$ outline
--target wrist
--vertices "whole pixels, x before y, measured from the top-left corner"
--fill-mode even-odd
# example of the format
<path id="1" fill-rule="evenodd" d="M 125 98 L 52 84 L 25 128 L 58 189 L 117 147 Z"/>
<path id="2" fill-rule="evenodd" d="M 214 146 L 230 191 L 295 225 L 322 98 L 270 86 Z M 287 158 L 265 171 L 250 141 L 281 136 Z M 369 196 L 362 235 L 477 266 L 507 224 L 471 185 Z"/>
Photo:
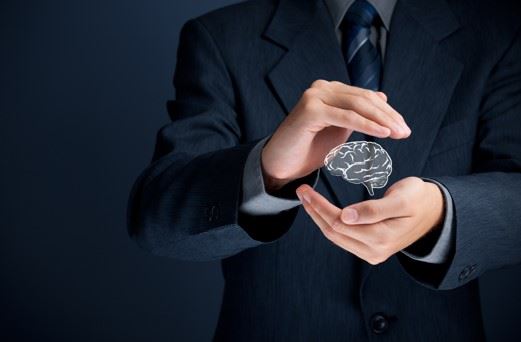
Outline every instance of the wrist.
<path id="1" fill-rule="evenodd" d="M 264 147 L 261 153 L 261 160 L 260 164 L 265 188 L 268 193 L 272 193 L 280 189 L 292 180 L 288 178 L 280 176 L 281 172 L 279 169 L 279 174 L 277 174 L 277 169 L 269 166 L 270 165 L 276 165 L 276 163 L 269 161 L 276 160 L 276 156 L 273 156 L 269 149 L 270 147 L 269 145 L 272 140 L 271 138 Z"/>
<path id="2" fill-rule="evenodd" d="M 272 194 L 278 191 L 279 190 L 291 181 L 292 180 L 277 178 L 272 176 L 267 172 L 266 171 L 264 167 L 261 162 L 261 166 L 263 181 L 264 181 L 265 189 L 267 193 Z"/>
<path id="3" fill-rule="evenodd" d="M 430 198 L 428 211 L 433 215 L 430 220 L 431 224 L 430 226 L 430 230 L 440 227 L 443 222 L 445 214 L 445 203 L 443 194 L 441 189 L 436 184 L 429 182 L 425 182 L 425 184 L 429 190 L 430 195 L 429 198 Z"/>

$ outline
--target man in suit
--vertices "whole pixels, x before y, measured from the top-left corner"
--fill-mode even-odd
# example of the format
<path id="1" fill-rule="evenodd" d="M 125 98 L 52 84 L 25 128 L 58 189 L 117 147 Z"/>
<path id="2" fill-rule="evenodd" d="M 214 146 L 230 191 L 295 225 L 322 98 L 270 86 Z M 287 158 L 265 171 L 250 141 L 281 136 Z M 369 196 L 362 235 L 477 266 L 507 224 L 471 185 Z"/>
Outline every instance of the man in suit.
<path id="1" fill-rule="evenodd" d="M 521 192 L 521 12 L 515 0 L 491 4 L 485 1 L 371 0 L 256 0 L 230 6 L 188 21 L 182 29 L 174 82 L 177 98 L 167 104 L 172 121 L 160 130 L 152 162 L 135 183 L 129 203 L 129 231 L 143 247 L 155 254 L 190 260 L 221 260 L 226 285 L 215 339 L 229 341 L 327 341 L 374 340 L 398 341 L 483 340 L 477 277 L 488 270 L 521 262 L 521 202 L 516 200 Z M 369 199 L 362 186 L 349 184 L 319 168 L 328 150 L 343 142 L 364 139 L 380 143 L 393 158 L 393 171 L 385 188 L 375 190 L 374 199 Z"/>

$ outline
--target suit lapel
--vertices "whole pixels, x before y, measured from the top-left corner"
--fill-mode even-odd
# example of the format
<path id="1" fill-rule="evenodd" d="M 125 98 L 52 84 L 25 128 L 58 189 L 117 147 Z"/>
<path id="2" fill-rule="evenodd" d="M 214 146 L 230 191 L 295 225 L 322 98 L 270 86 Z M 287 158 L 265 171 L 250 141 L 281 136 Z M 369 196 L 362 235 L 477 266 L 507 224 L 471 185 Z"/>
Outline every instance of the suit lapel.
<path id="1" fill-rule="evenodd" d="M 264 37 L 283 47 L 286 51 L 283 57 L 272 69 L 268 75 L 268 81 L 287 114 L 299 100 L 303 92 L 317 79 L 340 80 L 347 82 L 347 72 L 339 45 L 336 38 L 333 24 L 326 7 L 322 1 L 312 1 L 282 0 L 270 24 L 264 33 Z"/>

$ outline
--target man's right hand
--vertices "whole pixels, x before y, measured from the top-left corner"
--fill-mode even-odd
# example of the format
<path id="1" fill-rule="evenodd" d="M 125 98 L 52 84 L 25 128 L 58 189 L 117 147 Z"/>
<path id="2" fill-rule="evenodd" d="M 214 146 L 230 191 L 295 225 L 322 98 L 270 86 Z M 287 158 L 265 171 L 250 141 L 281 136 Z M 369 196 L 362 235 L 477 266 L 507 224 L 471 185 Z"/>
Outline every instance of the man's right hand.
<path id="1" fill-rule="evenodd" d="M 283 122 L 279 126 L 263 149 L 261 159 L 262 169 L 267 191 L 275 191 L 293 180 L 306 176 L 323 165 L 323 161 L 328 152 L 334 147 L 345 142 L 354 131 L 381 138 L 389 137 L 395 139 L 405 139 L 412 133 L 402 116 L 387 103 L 387 97 L 382 93 L 351 86 L 335 81 L 316 80 L 303 94 L 299 101 Z"/>

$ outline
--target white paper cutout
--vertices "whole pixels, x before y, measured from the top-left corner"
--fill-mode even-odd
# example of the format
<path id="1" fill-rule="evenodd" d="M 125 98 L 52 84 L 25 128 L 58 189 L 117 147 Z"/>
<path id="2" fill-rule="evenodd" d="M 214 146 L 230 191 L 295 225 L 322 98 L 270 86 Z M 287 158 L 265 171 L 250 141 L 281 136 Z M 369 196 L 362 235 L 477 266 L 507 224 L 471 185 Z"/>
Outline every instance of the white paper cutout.
<path id="1" fill-rule="evenodd" d="M 380 145 L 374 142 L 362 141 L 353 141 L 339 145 L 331 150 L 325 158 L 324 164 L 329 172 L 335 176 L 340 176 L 345 180 L 353 184 L 363 184 L 371 196 L 375 195 L 373 189 L 385 187 L 392 172 L 392 161 L 386 150 Z"/>

